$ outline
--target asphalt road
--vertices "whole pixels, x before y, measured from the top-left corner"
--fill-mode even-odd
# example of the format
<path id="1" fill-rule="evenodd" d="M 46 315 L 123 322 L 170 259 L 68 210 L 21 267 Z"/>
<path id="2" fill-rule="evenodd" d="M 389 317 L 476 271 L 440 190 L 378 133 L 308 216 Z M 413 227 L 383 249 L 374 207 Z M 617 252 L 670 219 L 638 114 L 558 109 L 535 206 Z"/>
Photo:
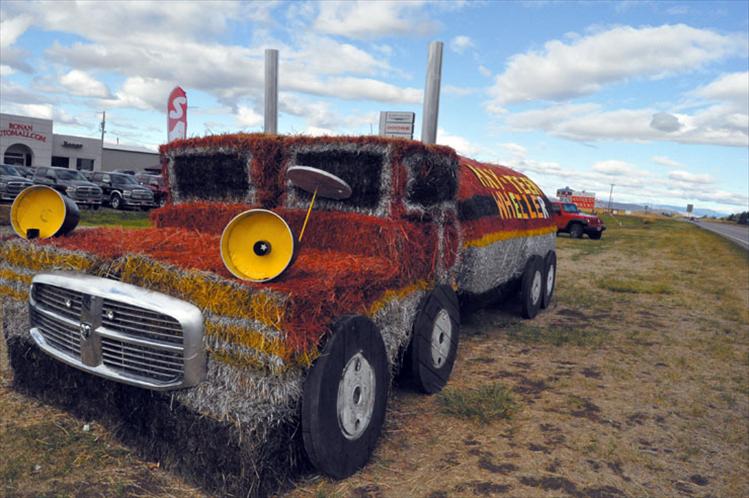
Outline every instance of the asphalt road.
<path id="1" fill-rule="evenodd" d="M 749 250 L 749 226 L 745 225 L 718 223 L 699 220 L 694 223 L 702 228 L 716 233 L 732 241 L 745 249 Z"/>

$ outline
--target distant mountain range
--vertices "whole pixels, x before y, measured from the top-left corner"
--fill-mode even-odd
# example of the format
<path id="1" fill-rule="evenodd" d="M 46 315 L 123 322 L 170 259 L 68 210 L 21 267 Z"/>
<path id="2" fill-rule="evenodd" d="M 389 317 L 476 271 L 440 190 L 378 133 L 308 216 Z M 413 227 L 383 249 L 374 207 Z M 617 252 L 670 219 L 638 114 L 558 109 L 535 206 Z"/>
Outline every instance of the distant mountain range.
<path id="1" fill-rule="evenodd" d="M 686 206 L 679 206 L 655 204 L 646 204 L 628 203 L 612 202 L 612 207 L 618 210 L 641 211 L 650 211 L 660 213 L 664 212 L 674 214 L 687 215 L 686 210 Z M 728 216 L 730 213 L 701 208 L 695 208 L 692 215 L 696 217 L 708 216 L 711 217 L 721 217 Z M 596 200 L 596 208 L 608 208 L 608 203 L 601 200 Z"/>

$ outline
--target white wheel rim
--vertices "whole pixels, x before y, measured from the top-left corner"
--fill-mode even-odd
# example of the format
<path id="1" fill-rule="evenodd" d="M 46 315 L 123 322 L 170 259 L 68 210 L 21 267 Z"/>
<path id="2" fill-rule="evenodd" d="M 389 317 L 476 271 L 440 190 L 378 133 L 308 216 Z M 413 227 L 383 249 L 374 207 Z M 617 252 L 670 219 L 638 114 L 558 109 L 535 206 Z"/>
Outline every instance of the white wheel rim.
<path id="1" fill-rule="evenodd" d="M 531 289 L 531 299 L 534 304 L 538 302 L 541 296 L 542 286 L 542 277 L 540 271 L 536 271 L 534 274 Z"/>
<path id="2" fill-rule="evenodd" d="M 433 366 L 440 369 L 446 362 L 450 352 L 451 347 L 452 323 L 448 312 L 443 307 L 439 312 L 435 318 L 432 335 L 431 346 L 431 353 Z"/>
<path id="3" fill-rule="evenodd" d="M 339 385 L 337 399 L 337 406 L 338 422 L 344 437 L 350 440 L 358 439 L 366 430 L 371 420 L 374 411 L 376 383 L 374 369 L 361 352 L 353 356 L 344 367 Z"/>
<path id="4" fill-rule="evenodd" d="M 555 275 L 555 266 L 556 265 L 552 264 L 549 267 L 546 284 L 547 284 L 546 291 L 547 297 L 551 295 L 553 290 Z"/>

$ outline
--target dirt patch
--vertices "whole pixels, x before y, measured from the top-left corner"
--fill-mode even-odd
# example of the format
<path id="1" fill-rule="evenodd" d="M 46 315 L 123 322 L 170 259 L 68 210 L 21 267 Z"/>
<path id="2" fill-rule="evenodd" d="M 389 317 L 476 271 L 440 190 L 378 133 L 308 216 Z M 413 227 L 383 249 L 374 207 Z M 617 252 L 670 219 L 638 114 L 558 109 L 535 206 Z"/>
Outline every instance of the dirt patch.
<path id="1" fill-rule="evenodd" d="M 489 496 L 505 494 L 511 489 L 511 485 L 494 483 L 485 481 L 472 481 L 456 485 L 454 489 L 457 493 L 464 493 L 468 490 L 472 491 L 475 496 Z"/>
<path id="2" fill-rule="evenodd" d="M 480 457 L 478 464 L 479 468 L 483 469 L 495 474 L 501 474 L 506 475 L 516 471 L 519 468 L 515 465 L 510 463 L 506 463 L 496 464 L 488 457 Z"/>

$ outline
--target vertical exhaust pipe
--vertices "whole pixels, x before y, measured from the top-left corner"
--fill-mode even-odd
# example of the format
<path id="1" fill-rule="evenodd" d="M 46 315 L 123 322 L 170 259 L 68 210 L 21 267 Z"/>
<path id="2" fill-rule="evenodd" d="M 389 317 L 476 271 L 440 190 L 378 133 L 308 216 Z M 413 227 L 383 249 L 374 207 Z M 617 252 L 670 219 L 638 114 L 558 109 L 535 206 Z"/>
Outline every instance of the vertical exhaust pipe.
<path id="1" fill-rule="evenodd" d="M 264 112 L 264 132 L 268 134 L 277 134 L 278 108 L 278 50 L 274 49 L 265 49 L 265 89 Z"/>
<path id="2" fill-rule="evenodd" d="M 430 43 L 429 47 L 428 60 L 423 107 L 422 138 L 422 142 L 426 144 L 436 144 L 439 107 L 443 48 L 443 42 L 439 41 L 435 41 Z"/>

